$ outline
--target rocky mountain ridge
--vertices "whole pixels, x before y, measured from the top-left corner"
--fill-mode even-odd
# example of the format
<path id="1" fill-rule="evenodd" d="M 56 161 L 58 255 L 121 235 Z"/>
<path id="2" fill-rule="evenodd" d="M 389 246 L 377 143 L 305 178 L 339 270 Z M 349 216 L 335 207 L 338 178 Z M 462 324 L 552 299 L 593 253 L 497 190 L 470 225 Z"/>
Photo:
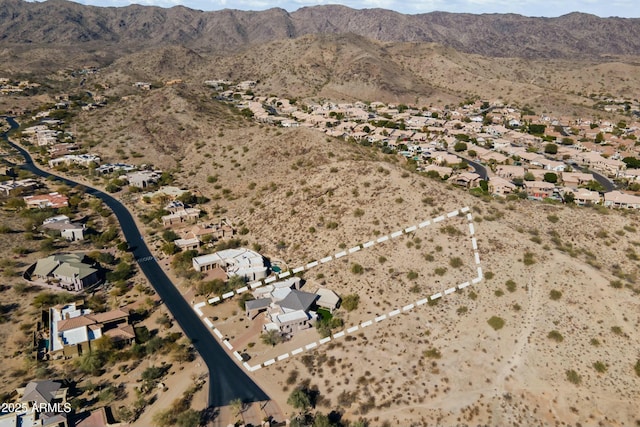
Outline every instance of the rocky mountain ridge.
<path id="1" fill-rule="evenodd" d="M 49 44 L 68 45 L 104 43 L 118 45 L 132 50 L 176 44 L 204 51 L 228 52 L 254 44 L 299 37 L 311 34 L 353 34 L 383 42 L 429 42 L 441 44 L 463 52 L 495 57 L 549 58 L 598 57 L 629 55 L 640 55 L 640 19 L 618 18 L 600 18 L 589 14 L 574 13 L 555 18 L 528 17 L 512 14 L 486 14 L 480 15 L 437 12 L 415 15 L 406 15 L 383 9 L 358 10 L 336 5 L 305 7 L 291 13 L 278 8 L 257 12 L 226 9 L 212 12 L 199 11 L 180 6 L 167 9 L 157 7 L 134 5 L 120 8 L 87 6 L 63 0 L 50 0 L 43 2 L 28 2 L 21 0 L 0 0 L 0 45 L 34 45 Z"/>

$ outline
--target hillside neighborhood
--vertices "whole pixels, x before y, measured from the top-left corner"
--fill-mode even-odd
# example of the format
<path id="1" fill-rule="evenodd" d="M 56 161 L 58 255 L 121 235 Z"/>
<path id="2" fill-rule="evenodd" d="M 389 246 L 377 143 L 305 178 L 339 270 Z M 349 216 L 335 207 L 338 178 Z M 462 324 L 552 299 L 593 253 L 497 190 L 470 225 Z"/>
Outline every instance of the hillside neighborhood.
<path id="1" fill-rule="evenodd" d="M 131 280 L 138 264 L 154 261 L 179 284 L 184 300 L 204 299 L 208 312 L 203 318 L 237 361 L 244 363 L 250 360 L 249 347 L 260 351 L 318 335 L 325 341 L 333 328 L 342 327 L 345 297 L 357 306 L 359 294 L 336 293 L 320 273 L 315 279 L 302 277 L 302 269 L 288 271 L 287 262 L 262 254 L 260 245 L 242 239 L 249 231 L 243 222 L 225 216 L 195 184 L 178 186 L 177 181 L 189 180 L 182 170 L 163 170 L 152 164 L 92 152 L 91 145 L 79 140 L 68 125 L 70 111 L 88 111 L 108 105 L 108 98 L 89 94 L 80 102 L 62 94 L 55 105 L 26 117 L 12 137 L 34 154 L 34 161 L 50 171 L 77 177 L 120 198 L 140 223 L 141 238 L 152 250 L 151 257 L 133 259 L 130 242 L 121 240 L 111 213 L 79 186 L 72 190 L 20 172 L 8 163 L 3 168 L 0 195 L 14 212 L 33 218 L 27 223 L 31 238 L 43 240 L 44 257 L 32 257 L 20 280 L 39 289 L 73 296 L 42 309 L 41 318 L 33 325 L 34 359 L 40 363 L 86 359 L 97 352 L 118 351 L 133 360 L 152 353 L 162 339 L 180 361 L 191 358 L 191 344 L 176 344 L 177 336 L 151 337 L 144 323 L 161 304 L 148 297 L 143 305 L 121 297 L 132 291 L 138 297 L 149 294 Z M 207 80 L 212 98 L 232 107 L 235 112 L 266 127 L 310 128 L 344 144 L 357 144 L 403 160 L 403 168 L 486 200 L 529 200 L 614 209 L 640 209 L 640 123 L 636 120 L 640 106 L 636 101 L 603 99 L 602 106 L 617 111 L 615 104 L 633 113 L 630 122 L 589 118 L 555 117 L 495 101 L 471 99 L 456 105 L 417 107 L 376 102 L 335 103 L 325 100 L 315 102 L 256 95 L 257 81 Z M 135 422 L 153 402 L 140 397 L 148 389 L 165 390 L 159 376 L 133 389 L 141 403 L 121 417 Z M 46 390 L 45 399 L 66 402 L 65 388 L 58 383 L 33 381 L 25 389 Z M 17 414 L 0 414 L 0 425 L 25 425 L 26 412 Z M 107 289 L 110 302 L 90 303 L 82 298 Z M 132 87 L 145 93 L 157 90 L 161 85 L 137 81 Z M 217 309 L 230 332 L 221 333 L 209 319 L 218 319 Z M 68 425 L 66 419 L 60 410 L 50 417 L 60 425 Z M 170 329 L 173 318 L 155 316 L 156 322 Z M 108 425 L 102 407 L 91 415 Z M 363 266 L 351 265 L 353 274 L 362 274 Z M 21 84 L 6 90 L 38 87 Z M 234 296 L 240 309 L 227 301 Z M 180 84 L 181 80 L 166 82 L 166 86 Z M 473 238 L 477 265 L 480 260 Z M 361 250 L 359 244 L 347 253 Z"/>
<path id="2" fill-rule="evenodd" d="M 375 102 L 335 103 L 329 102 L 300 105 L 285 98 L 258 96 L 251 92 L 257 82 L 247 81 L 235 85 L 225 80 L 207 80 L 204 84 L 218 91 L 218 98 L 232 104 L 257 121 L 283 127 L 306 127 L 315 129 L 331 136 L 365 145 L 377 146 L 384 152 L 401 154 L 414 164 L 417 171 L 442 178 L 467 189 L 479 187 L 483 177 L 468 170 L 468 160 L 479 162 L 489 169 L 486 191 L 492 195 L 503 196 L 520 193 L 531 199 L 551 199 L 574 202 L 580 205 L 600 205 L 619 208 L 638 208 L 640 199 L 635 193 L 640 187 L 640 146 L 637 142 L 640 135 L 640 121 L 631 123 L 570 117 L 553 117 L 505 105 L 501 102 L 473 101 L 455 106 L 427 107 L 419 108 Z M 609 191 L 601 186 L 594 175 L 582 169 L 595 172 L 622 185 L 626 191 Z M 608 100 L 610 106 L 624 101 Z"/>

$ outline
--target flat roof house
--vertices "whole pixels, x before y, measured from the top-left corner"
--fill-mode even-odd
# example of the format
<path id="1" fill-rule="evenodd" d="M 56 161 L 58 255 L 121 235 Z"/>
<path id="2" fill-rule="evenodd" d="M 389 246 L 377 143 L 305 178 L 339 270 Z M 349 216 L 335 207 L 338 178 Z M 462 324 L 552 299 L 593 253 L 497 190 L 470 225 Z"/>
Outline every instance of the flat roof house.
<path id="1" fill-rule="evenodd" d="M 239 276 L 249 281 L 259 280 L 267 277 L 268 269 L 262 256 L 256 252 L 243 248 L 237 249 L 227 249 L 214 253 L 193 258 L 192 263 L 194 270 L 201 272 L 206 272 L 220 266 L 226 273 L 228 277 L 235 276 Z"/>
<path id="2" fill-rule="evenodd" d="M 315 293 L 320 297 L 316 300 L 316 304 L 320 307 L 324 308 L 332 312 L 340 305 L 341 300 L 339 296 L 333 291 L 329 289 L 325 288 L 318 288 Z"/>
<path id="3" fill-rule="evenodd" d="M 195 220 L 199 218 L 201 210 L 196 208 L 184 208 L 177 210 L 173 213 L 161 217 L 162 222 L 164 227 L 168 227 L 172 225 Z"/>
<path id="4" fill-rule="evenodd" d="M 151 185 L 156 184 L 162 175 L 162 171 L 148 171 L 144 170 L 142 171 L 132 172 L 125 175 L 126 178 L 130 185 L 139 188 L 146 188 Z"/>

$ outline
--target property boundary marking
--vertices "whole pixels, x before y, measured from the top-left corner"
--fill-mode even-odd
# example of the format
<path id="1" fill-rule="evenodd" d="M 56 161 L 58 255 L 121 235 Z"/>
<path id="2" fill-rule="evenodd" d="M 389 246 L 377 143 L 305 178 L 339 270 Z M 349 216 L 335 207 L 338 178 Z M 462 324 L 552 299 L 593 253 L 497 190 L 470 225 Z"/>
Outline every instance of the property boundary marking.
<path id="1" fill-rule="evenodd" d="M 477 273 L 477 277 L 404 306 L 390 311 L 387 313 L 344 329 L 329 336 L 297 348 L 288 353 L 284 353 L 278 356 L 252 366 L 245 362 L 241 363 L 247 371 L 252 372 L 313 349 L 319 346 L 353 333 L 359 330 L 392 318 L 402 313 L 406 313 L 429 302 L 454 293 L 467 287 L 482 282 L 483 276 L 472 214 L 468 206 L 400 230 L 356 246 L 350 249 L 344 250 L 279 274 L 262 280 L 249 283 L 244 287 L 224 294 L 220 297 L 214 297 L 205 302 L 200 302 L 193 305 L 194 310 L 201 319 L 204 314 L 201 309 L 208 304 L 212 305 L 242 293 L 287 277 L 293 274 L 314 268 L 319 265 L 348 256 L 359 251 L 415 231 L 460 215 L 466 214 Z M 238 361 L 242 361 L 242 357 L 233 347 L 229 341 L 213 324 L 207 316 L 203 320 L 215 335 L 233 354 Z"/>

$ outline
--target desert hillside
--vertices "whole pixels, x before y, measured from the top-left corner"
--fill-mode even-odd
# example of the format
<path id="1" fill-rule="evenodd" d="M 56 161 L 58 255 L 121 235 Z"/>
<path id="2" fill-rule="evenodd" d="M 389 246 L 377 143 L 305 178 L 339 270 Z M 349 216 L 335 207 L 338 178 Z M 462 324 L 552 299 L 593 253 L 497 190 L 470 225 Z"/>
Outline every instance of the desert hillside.
<path id="1" fill-rule="evenodd" d="M 552 423 L 626 425 L 635 423 L 640 378 L 634 370 L 639 345 L 638 220 L 636 212 L 560 206 L 521 200 L 505 201 L 474 197 L 461 190 L 408 171 L 400 158 L 327 137 L 312 130 L 279 128 L 254 124 L 221 105 L 202 99 L 189 102 L 177 94 L 186 88 L 171 87 L 134 97 L 106 109 L 78 117 L 77 127 L 105 159 L 153 163 L 173 172 L 177 182 L 211 199 L 204 207 L 211 217 L 224 216 L 242 226 L 246 243 L 292 268 L 464 206 L 470 206 L 485 277 L 481 283 L 404 314 L 312 352 L 260 370 L 255 377 L 284 408 L 292 386 L 301 381 L 321 393 L 317 408 L 325 412 L 342 408 L 346 419 L 364 418 L 380 423 L 427 425 L 434 423 L 547 425 Z M 343 294 L 356 293 L 361 296 L 358 310 L 339 313 L 348 327 L 476 277 L 465 216 L 424 229 L 304 274 L 310 288 L 323 284 Z M 241 339 L 243 326 L 234 301 L 214 312 L 231 339 Z M 259 362 L 317 338 L 316 331 L 294 342 L 271 347 L 242 348 Z M 132 118 L 133 111 L 142 111 L 147 120 Z M 364 267 L 356 272 L 354 264 Z"/>

